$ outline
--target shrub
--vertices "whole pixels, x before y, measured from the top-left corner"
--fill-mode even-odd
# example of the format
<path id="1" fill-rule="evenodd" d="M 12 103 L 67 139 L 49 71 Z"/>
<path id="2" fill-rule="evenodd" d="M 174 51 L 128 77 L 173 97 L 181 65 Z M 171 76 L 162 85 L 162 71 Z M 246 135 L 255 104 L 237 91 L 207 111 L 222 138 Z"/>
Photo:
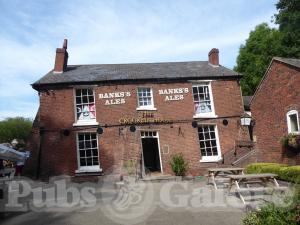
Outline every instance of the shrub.
<path id="1" fill-rule="evenodd" d="M 300 202 L 299 193 L 300 195 L 299 188 L 292 197 L 291 199 L 286 199 L 286 200 L 291 203 L 287 206 L 278 206 L 273 203 L 270 203 L 262 207 L 260 211 L 254 212 L 249 213 L 243 220 L 243 224 L 246 225 L 296 225 L 300 223 Z"/>
<path id="2" fill-rule="evenodd" d="M 290 166 L 288 167 L 284 167 L 280 169 L 279 175 L 280 179 L 300 184 L 300 166 Z"/>
<path id="3" fill-rule="evenodd" d="M 180 153 L 181 154 L 176 154 L 172 155 L 170 163 L 172 170 L 176 176 L 184 176 L 188 168 L 188 164 L 185 160 L 182 154 Z"/>
<path id="4" fill-rule="evenodd" d="M 274 173 L 279 174 L 280 169 L 287 165 L 282 164 L 272 163 L 252 163 L 254 164 L 249 164 L 246 168 L 246 173 Z"/>
<path id="5" fill-rule="evenodd" d="M 131 176 L 135 174 L 136 170 L 136 160 L 129 160 L 124 162 L 124 166 L 123 166 L 124 168 L 127 173 L 127 175 Z"/>
<path id="6" fill-rule="evenodd" d="M 254 164 L 249 164 L 246 168 L 246 173 L 273 173 L 278 175 L 279 179 L 295 183 L 300 183 L 300 166 L 288 166 L 284 164 L 270 163 L 252 163 Z"/>

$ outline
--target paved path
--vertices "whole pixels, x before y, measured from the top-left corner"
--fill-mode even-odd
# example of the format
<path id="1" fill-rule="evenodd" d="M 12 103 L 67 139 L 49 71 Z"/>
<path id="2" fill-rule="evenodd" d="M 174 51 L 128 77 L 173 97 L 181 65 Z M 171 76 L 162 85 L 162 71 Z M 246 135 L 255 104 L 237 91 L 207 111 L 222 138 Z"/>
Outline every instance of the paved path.
<path id="1" fill-rule="evenodd" d="M 222 189 L 214 190 L 212 186 L 207 186 L 205 180 L 194 182 L 169 182 L 153 183 L 149 182 L 133 183 L 129 185 L 116 187 L 113 183 L 108 182 L 92 185 L 95 191 L 90 200 L 96 199 L 92 207 L 83 207 L 79 204 L 67 209 L 63 207 L 43 207 L 45 208 L 34 207 L 30 210 L 20 213 L 5 213 L 0 220 L 0 224 L 9 225 L 28 224 L 59 225 L 76 225 L 80 224 L 89 225 L 99 224 L 104 225 L 132 224 L 147 225 L 187 225 L 191 224 L 204 225 L 234 225 L 241 224 L 241 220 L 245 215 L 245 207 L 239 199 L 234 195 L 229 195 L 226 188 Z M 33 205 L 32 196 L 23 199 L 23 203 Z M 75 184 L 71 187 L 79 188 L 86 187 Z M 52 186 L 48 184 L 44 186 L 48 188 Z M 90 201 L 87 197 L 84 201 Z M 50 203 L 54 199 L 48 199 Z"/>

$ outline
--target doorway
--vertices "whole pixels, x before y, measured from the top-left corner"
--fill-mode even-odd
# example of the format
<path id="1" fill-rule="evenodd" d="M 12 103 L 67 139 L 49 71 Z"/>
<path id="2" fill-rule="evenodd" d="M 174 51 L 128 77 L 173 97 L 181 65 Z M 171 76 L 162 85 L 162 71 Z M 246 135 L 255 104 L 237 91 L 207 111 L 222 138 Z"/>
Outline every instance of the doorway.
<path id="1" fill-rule="evenodd" d="M 143 166 L 145 174 L 148 175 L 161 174 L 162 170 L 161 165 L 161 159 L 159 146 L 159 142 L 158 133 L 155 131 L 141 131 L 142 154 L 143 156 Z"/>

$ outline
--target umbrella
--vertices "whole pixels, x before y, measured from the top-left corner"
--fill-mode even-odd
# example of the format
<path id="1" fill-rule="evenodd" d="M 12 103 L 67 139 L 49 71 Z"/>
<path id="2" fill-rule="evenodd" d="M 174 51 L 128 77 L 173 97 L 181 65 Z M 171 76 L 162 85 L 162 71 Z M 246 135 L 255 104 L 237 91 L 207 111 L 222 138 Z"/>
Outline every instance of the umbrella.
<path id="1" fill-rule="evenodd" d="M 0 144 L 0 159 L 8 160 L 13 161 L 25 161 L 26 157 L 26 153 L 20 152 L 4 145 L 2 144 Z"/>

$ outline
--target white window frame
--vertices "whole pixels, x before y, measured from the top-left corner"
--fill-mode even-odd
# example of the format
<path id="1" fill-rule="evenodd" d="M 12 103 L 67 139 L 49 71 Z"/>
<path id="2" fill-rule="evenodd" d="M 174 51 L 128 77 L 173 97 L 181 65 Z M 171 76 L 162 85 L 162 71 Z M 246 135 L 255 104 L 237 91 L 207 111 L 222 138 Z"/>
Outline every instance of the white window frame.
<path id="1" fill-rule="evenodd" d="M 102 170 L 100 166 L 100 162 L 99 145 L 98 136 L 97 132 L 87 132 L 83 131 L 85 132 L 77 132 L 76 135 L 76 139 L 77 157 L 77 164 L 78 168 L 75 172 L 75 173 L 79 173 L 96 172 L 102 172 Z M 83 133 L 96 134 L 97 147 L 98 155 L 98 165 L 90 166 L 81 166 L 80 163 L 79 143 L 78 135 L 81 134 L 85 134 Z"/>
<path id="2" fill-rule="evenodd" d="M 157 110 L 154 106 L 154 100 L 153 91 L 152 87 L 146 86 L 141 86 L 137 87 L 136 91 L 137 95 L 136 93 L 137 99 L 137 106 L 136 110 Z M 151 105 L 144 106 L 140 106 L 139 97 L 139 89 L 143 89 L 141 88 L 148 88 L 150 89 L 151 99 Z"/>
<path id="3" fill-rule="evenodd" d="M 296 134 L 300 134 L 299 120 L 298 111 L 296 110 L 289 110 L 291 111 L 287 112 L 286 117 L 287 117 L 287 121 L 288 133 L 291 134 L 289 133 Z M 296 115 L 297 121 L 298 131 L 292 131 L 290 116 L 292 115 Z"/>
<path id="4" fill-rule="evenodd" d="M 146 130 L 142 129 L 141 131 L 140 129 L 140 135 L 141 139 L 149 137 L 156 138 L 158 143 L 158 148 L 160 163 L 161 174 L 164 174 L 162 160 L 161 154 L 160 143 L 159 134 L 157 130 Z M 142 150 L 143 163 L 143 167 L 144 167 L 144 163 L 143 148 Z M 142 139 L 141 141 L 141 147 L 142 145 Z"/>
<path id="5" fill-rule="evenodd" d="M 212 81 L 202 81 L 198 83 L 194 83 L 192 86 L 192 94 L 194 110 L 194 118 L 215 118 L 218 116 L 215 114 L 215 110 L 213 96 L 211 84 Z M 198 87 L 200 86 L 208 86 L 209 93 L 211 105 L 211 112 L 207 113 L 196 113 L 195 108 L 194 94 L 193 89 L 194 87 Z"/>
<path id="6" fill-rule="evenodd" d="M 217 162 L 221 160 L 222 158 L 221 150 L 220 145 L 218 130 L 217 125 L 215 124 L 202 124 L 202 123 L 198 125 L 197 132 L 199 146 L 200 156 L 201 157 L 200 162 Z M 200 141 L 198 132 L 198 128 L 202 126 L 214 126 L 215 137 L 217 146 L 217 151 L 218 155 L 216 156 L 202 156 L 201 153 Z"/>
<path id="7" fill-rule="evenodd" d="M 75 123 L 73 123 L 73 126 L 80 126 L 95 125 L 99 125 L 99 124 L 96 120 L 97 113 L 96 112 L 96 103 L 95 92 L 94 88 L 90 87 L 85 87 L 85 86 L 83 87 L 77 87 L 73 89 L 74 101 L 74 109 L 75 119 Z M 77 119 L 77 111 L 76 90 L 80 90 L 81 89 L 88 89 L 92 90 L 94 98 L 95 110 L 95 119 L 83 119 L 81 120 Z"/>

